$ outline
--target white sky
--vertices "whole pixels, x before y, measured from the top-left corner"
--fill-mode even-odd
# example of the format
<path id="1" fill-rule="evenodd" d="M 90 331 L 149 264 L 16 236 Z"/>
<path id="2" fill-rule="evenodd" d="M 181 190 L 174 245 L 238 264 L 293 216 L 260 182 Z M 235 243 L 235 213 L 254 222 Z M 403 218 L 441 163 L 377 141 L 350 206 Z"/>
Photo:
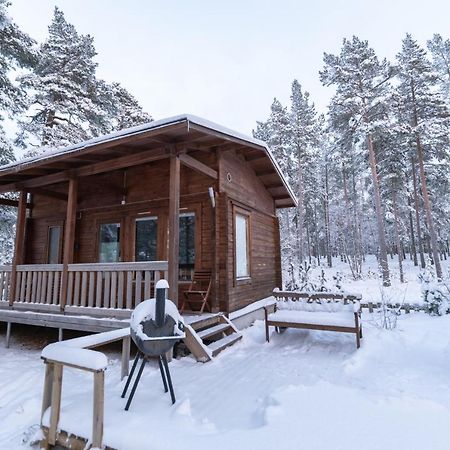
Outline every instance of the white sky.
<path id="1" fill-rule="evenodd" d="M 10 14 L 22 28 L 37 40 L 45 39 L 55 4 L 59 6 L 80 33 L 93 35 L 97 49 L 98 75 L 109 81 L 119 81 L 136 96 L 145 109 L 156 119 L 183 113 L 192 113 L 245 133 L 250 134 L 257 120 L 266 120 L 274 96 L 288 104 L 291 82 L 296 77 L 308 92 L 321 112 L 325 110 L 331 91 L 321 86 L 317 72 L 322 68 L 322 52 L 338 53 L 343 38 L 355 34 L 368 41 L 381 57 L 393 58 L 398 51 L 405 32 L 411 32 L 423 45 L 436 31 L 449 38 L 450 1 L 442 0 L 298 0 L 267 1 L 263 0 L 182 0 L 12 0 Z"/>

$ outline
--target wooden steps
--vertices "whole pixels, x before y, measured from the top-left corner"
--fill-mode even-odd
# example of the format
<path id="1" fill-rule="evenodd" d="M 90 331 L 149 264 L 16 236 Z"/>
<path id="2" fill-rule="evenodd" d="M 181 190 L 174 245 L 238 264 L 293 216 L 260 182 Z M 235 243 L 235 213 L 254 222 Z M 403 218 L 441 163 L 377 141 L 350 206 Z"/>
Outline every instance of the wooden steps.
<path id="1" fill-rule="evenodd" d="M 186 333 L 185 344 L 197 360 L 197 361 L 206 362 L 211 360 L 218 355 L 221 351 L 239 341 L 242 337 L 242 335 L 227 317 L 220 313 L 204 317 L 200 316 L 189 321 L 186 325 Z"/>

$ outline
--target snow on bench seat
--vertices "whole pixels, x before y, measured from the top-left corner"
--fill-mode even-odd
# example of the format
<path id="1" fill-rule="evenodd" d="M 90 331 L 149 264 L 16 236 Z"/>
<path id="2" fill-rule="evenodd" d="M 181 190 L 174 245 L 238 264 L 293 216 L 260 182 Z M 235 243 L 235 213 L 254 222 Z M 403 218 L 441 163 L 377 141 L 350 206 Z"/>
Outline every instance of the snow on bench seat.
<path id="1" fill-rule="evenodd" d="M 268 315 L 268 319 L 271 321 L 282 322 L 290 322 L 306 324 L 342 327 L 355 327 L 355 317 L 353 311 L 349 312 L 316 312 L 280 309 L 273 313 Z"/>

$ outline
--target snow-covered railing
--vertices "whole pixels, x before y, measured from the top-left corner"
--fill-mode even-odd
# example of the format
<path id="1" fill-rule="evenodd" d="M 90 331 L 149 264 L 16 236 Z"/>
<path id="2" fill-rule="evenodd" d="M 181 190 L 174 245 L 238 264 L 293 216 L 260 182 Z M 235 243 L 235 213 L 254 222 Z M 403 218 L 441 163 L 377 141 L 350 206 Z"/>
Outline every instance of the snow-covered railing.
<path id="1" fill-rule="evenodd" d="M 128 374 L 130 347 L 130 328 L 125 328 L 112 331 L 91 335 L 51 344 L 45 347 L 41 354 L 46 366 L 42 407 L 41 424 L 45 437 L 45 448 L 49 445 L 54 446 L 57 442 L 57 432 L 60 415 L 63 371 L 64 366 L 94 373 L 92 445 L 93 448 L 101 448 L 103 436 L 104 400 L 104 373 L 107 367 L 107 357 L 102 353 L 90 349 L 117 341 L 122 340 L 122 378 Z M 50 407 L 49 420 L 46 416 L 46 412 Z"/>
<path id="2" fill-rule="evenodd" d="M 11 266 L 9 265 L 0 265 L 0 301 L 8 301 L 9 290 L 10 286 Z"/>
<path id="3" fill-rule="evenodd" d="M 168 266 L 168 261 L 154 261 L 152 262 L 95 263 L 91 264 L 69 264 L 68 269 L 69 274 L 68 283 L 68 289 L 66 305 L 86 307 L 125 309 L 132 309 L 144 299 L 151 298 L 154 292 L 154 287 L 157 281 L 162 278 L 167 278 Z"/>

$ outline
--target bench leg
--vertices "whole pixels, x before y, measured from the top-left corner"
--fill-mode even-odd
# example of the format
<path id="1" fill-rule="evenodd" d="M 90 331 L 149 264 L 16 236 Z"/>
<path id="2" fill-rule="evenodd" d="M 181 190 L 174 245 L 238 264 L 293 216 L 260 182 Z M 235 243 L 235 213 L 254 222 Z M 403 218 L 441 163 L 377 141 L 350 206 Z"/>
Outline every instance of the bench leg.
<path id="1" fill-rule="evenodd" d="M 362 326 L 360 326 L 360 338 L 363 338 Z"/>
<path id="2" fill-rule="evenodd" d="M 357 330 L 355 334 L 356 334 L 356 341 L 357 349 L 361 348 L 360 347 L 360 330 Z"/>

